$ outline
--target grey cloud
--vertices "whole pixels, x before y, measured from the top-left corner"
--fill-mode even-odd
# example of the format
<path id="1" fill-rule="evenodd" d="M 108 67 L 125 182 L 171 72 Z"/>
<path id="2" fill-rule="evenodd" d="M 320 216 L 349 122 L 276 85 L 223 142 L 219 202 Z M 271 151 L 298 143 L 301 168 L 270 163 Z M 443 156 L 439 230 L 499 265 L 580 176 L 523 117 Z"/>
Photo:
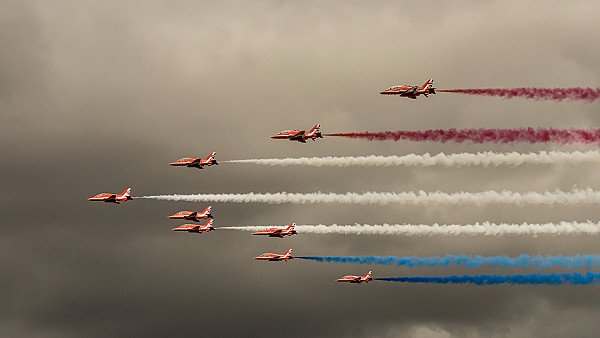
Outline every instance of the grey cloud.
<path id="1" fill-rule="evenodd" d="M 4 123 L 0 127 L 2 239 L 0 269 L 0 333 L 11 336 L 218 336 L 560 336 L 589 336 L 597 332 L 598 297 L 594 287 L 492 287 L 371 284 L 361 287 L 338 285 L 332 281 L 343 274 L 364 272 L 368 267 L 300 262 L 262 264 L 251 259 L 255 254 L 292 248 L 300 254 L 342 254 L 423 255 L 458 253 L 493 255 L 597 253 L 596 239 L 582 236 L 526 238 L 305 236 L 276 241 L 238 232 L 216 232 L 198 236 L 170 232 L 176 224 L 165 217 L 171 213 L 203 204 L 134 200 L 120 206 L 87 203 L 87 195 L 132 186 L 134 195 L 171 193 L 404 191 L 408 190 L 477 191 L 504 189 L 517 191 L 570 190 L 572 186 L 600 188 L 592 165 L 507 168 L 285 168 L 225 164 L 200 172 L 167 166 L 169 162 L 183 155 L 202 155 L 214 150 L 221 159 L 280 157 L 494 151 L 578 150 L 592 147 L 523 145 L 465 145 L 422 143 L 368 142 L 327 138 L 306 145 L 272 141 L 267 137 L 285 128 L 304 128 L 320 121 L 325 132 L 400 129 L 539 126 L 597 128 L 596 104 L 541 102 L 443 95 L 413 101 L 381 96 L 377 93 L 391 84 L 421 82 L 433 76 L 437 87 L 600 86 L 600 75 L 593 60 L 597 59 L 598 3 L 588 1 L 430 2 L 298 2 L 64 1 L 50 2 L 4 1 L 0 6 L 0 108 Z M 450 207 L 213 204 L 217 225 L 409 222 L 413 223 L 540 222 L 597 220 L 600 215 L 596 206 L 548 207 Z M 471 273 L 463 270 L 375 268 L 377 276 Z"/>

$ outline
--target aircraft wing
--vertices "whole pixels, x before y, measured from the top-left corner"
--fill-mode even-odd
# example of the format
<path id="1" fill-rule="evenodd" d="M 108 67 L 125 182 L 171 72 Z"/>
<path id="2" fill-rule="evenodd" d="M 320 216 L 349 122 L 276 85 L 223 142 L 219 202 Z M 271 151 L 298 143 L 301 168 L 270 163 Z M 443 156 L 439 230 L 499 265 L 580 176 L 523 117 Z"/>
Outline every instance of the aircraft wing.
<path id="1" fill-rule="evenodd" d="M 418 88 L 417 86 L 412 86 L 412 87 L 404 89 L 397 89 L 397 90 L 396 94 L 400 94 L 404 96 L 404 95 L 408 95 L 416 93 L 416 92 Z"/>
<path id="2" fill-rule="evenodd" d="M 416 98 L 416 94 L 418 89 L 418 87 L 416 86 L 411 87 L 411 88 L 401 92 L 401 95 L 404 96 L 410 97 L 412 98 Z"/>
<path id="3" fill-rule="evenodd" d="M 304 129 L 303 131 L 299 131 L 299 132 L 291 136 L 290 135 L 290 140 L 303 140 L 303 138 L 305 133 Z"/>
<path id="4" fill-rule="evenodd" d="M 418 87 L 414 86 L 409 89 L 403 92 L 401 95 L 402 96 L 408 97 L 412 99 L 417 99 L 417 97 L 416 96 Z"/>
<path id="5" fill-rule="evenodd" d="M 203 166 L 207 164 L 205 163 L 203 163 L 202 159 L 198 158 L 193 161 L 189 162 L 188 167 L 194 167 L 200 169 L 204 169 Z"/>
<path id="6" fill-rule="evenodd" d="M 281 234 L 283 230 L 284 229 L 277 229 L 273 231 L 268 235 L 271 236 L 281 236 Z"/>
<path id="7" fill-rule="evenodd" d="M 116 199 L 117 195 L 115 194 L 111 194 L 111 195 L 106 197 L 105 200 L 108 201 L 112 202 L 116 201 Z"/>

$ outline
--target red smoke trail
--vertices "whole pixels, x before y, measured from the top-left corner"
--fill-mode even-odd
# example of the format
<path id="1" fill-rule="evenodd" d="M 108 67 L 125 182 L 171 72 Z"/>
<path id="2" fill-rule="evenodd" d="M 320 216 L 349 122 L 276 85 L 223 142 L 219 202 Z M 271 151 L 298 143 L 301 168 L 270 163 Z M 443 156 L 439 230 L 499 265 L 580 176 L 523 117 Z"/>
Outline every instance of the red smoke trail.
<path id="1" fill-rule="evenodd" d="M 522 128 L 520 129 L 449 129 L 445 130 L 441 129 L 418 131 L 392 131 L 374 132 L 344 133 L 322 134 L 326 136 L 333 136 L 383 141 L 388 140 L 400 141 L 403 140 L 420 142 L 427 141 L 446 143 L 451 142 L 461 143 L 465 142 L 478 143 L 506 143 L 517 142 L 540 143 L 556 143 L 560 144 L 583 143 L 587 144 L 600 143 L 600 129 L 593 129 L 589 130 L 579 129 L 548 129 Z"/>
<path id="2" fill-rule="evenodd" d="M 566 99 L 587 101 L 592 102 L 600 98 L 600 88 L 589 88 L 573 87 L 571 88 L 524 88 L 496 89 L 492 88 L 488 89 L 459 89 L 437 90 L 437 92 L 459 93 L 471 95 L 495 96 L 510 99 L 514 97 L 520 97 L 538 100 L 545 100 L 562 101 Z"/>

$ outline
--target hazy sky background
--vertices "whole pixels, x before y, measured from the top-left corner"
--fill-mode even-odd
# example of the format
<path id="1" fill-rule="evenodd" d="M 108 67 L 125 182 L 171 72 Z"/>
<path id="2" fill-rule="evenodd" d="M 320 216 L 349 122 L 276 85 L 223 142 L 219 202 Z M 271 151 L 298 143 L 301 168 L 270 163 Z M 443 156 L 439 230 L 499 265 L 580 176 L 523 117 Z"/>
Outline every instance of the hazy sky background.
<path id="1" fill-rule="evenodd" d="M 119 192 L 132 185 L 134 195 L 173 193 L 269 192 L 460 191 L 510 190 L 521 191 L 570 190 L 573 186 L 600 189 L 598 170 L 591 165 L 528 166 L 515 168 L 341 168 L 265 167 L 227 163 L 204 171 L 168 167 L 168 163 L 185 155 L 204 155 L 215 150 L 220 160 L 249 158 L 492 151 L 583 150 L 597 147 L 577 145 L 478 145 L 363 141 L 330 137 L 305 144 L 272 140 L 268 137 L 285 128 L 308 128 L 319 121 L 324 132 L 437 128 L 600 127 L 598 104 L 567 101 L 561 103 L 442 94 L 414 100 L 380 96 L 378 92 L 397 83 L 417 83 L 433 77 L 437 88 L 547 86 L 556 87 L 583 86 L 600 87 L 600 1 L 380 1 L 220 1 L 0 1 L 0 169 L 2 228 L 0 239 L 0 333 L 4 336 L 366 336 L 446 337 L 451 336 L 593 336 L 600 330 L 600 295 L 598 287 L 415 285 L 378 282 L 366 285 L 339 285 L 332 281 L 344 274 L 362 274 L 372 268 L 375 276 L 440 275 L 471 273 L 520 273 L 524 270 L 406 268 L 331 264 L 300 261 L 279 264 L 253 261 L 255 255 L 292 249 L 299 255 L 328 255 L 555 254 L 598 253 L 597 237 L 433 237 L 302 235 L 284 239 L 255 238 L 244 232 L 214 232 L 200 236 L 170 232 L 178 223 L 165 217 L 178 210 L 202 209 L 208 204 L 138 200 L 121 205 L 90 203 L 85 197 L 104 191 Z M 599 206 L 432 206 L 280 205 L 213 203 L 216 226 L 273 224 L 432 223 L 598 221 Z"/>

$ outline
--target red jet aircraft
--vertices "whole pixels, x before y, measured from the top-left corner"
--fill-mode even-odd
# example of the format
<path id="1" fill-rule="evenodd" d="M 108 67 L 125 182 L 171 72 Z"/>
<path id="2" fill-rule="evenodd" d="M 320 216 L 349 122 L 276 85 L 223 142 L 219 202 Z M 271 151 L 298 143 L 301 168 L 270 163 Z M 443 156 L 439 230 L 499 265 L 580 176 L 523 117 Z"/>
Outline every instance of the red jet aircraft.
<path id="1" fill-rule="evenodd" d="M 318 138 L 323 138 L 322 134 L 320 130 L 320 124 L 317 124 L 307 131 L 303 130 L 286 130 L 279 133 L 271 137 L 273 139 L 287 139 L 291 141 L 296 141 L 300 142 L 305 143 L 307 139 L 311 139 L 314 141 Z"/>
<path id="2" fill-rule="evenodd" d="M 348 275 L 336 280 L 336 282 L 359 283 L 358 284 L 365 282 L 366 283 L 373 280 L 372 279 L 372 271 L 369 271 L 366 275 L 362 276 L 350 275 Z"/>
<path id="3" fill-rule="evenodd" d="M 380 94 L 387 95 L 398 95 L 402 97 L 408 97 L 412 99 L 417 99 L 417 96 L 422 95 L 428 97 L 429 94 L 436 94 L 435 89 L 433 86 L 433 81 L 434 80 L 430 79 L 421 86 L 405 85 L 399 85 L 391 87 L 384 91 L 380 92 Z"/>
<path id="4" fill-rule="evenodd" d="M 296 235 L 297 233 L 294 228 L 297 224 L 293 223 L 284 228 L 270 228 L 258 231 L 258 232 L 253 233 L 253 235 L 265 235 L 265 236 L 282 238 L 286 236 Z"/>
<path id="5" fill-rule="evenodd" d="M 218 165 L 218 164 L 215 158 L 216 152 L 213 152 L 205 158 L 185 157 L 178 160 L 169 164 L 172 166 L 179 166 L 194 167 L 199 169 L 203 169 L 203 166 L 207 166 Z"/>
<path id="6" fill-rule="evenodd" d="M 132 198 L 131 193 L 131 188 L 126 188 L 121 194 L 109 193 L 102 193 L 88 198 L 88 201 L 96 201 L 109 202 L 119 204 L 122 202 L 133 199 Z"/>
<path id="7" fill-rule="evenodd" d="M 200 233 L 214 231 L 215 229 L 212 225 L 214 220 L 210 219 L 207 223 L 203 225 L 199 224 L 185 224 L 178 227 L 171 229 L 174 231 L 184 231 L 192 233 Z"/>
<path id="8" fill-rule="evenodd" d="M 194 211 L 181 211 L 175 214 L 169 216 L 169 218 L 174 219 L 184 219 L 198 222 L 202 219 L 214 218 L 213 217 L 211 213 L 211 206 L 208 206 L 207 208 L 200 212 Z"/>
<path id="9" fill-rule="evenodd" d="M 255 257 L 256 260 L 277 261 L 287 261 L 294 258 L 291 254 L 292 254 L 292 249 L 287 250 L 284 254 L 266 253 L 259 256 Z"/>

